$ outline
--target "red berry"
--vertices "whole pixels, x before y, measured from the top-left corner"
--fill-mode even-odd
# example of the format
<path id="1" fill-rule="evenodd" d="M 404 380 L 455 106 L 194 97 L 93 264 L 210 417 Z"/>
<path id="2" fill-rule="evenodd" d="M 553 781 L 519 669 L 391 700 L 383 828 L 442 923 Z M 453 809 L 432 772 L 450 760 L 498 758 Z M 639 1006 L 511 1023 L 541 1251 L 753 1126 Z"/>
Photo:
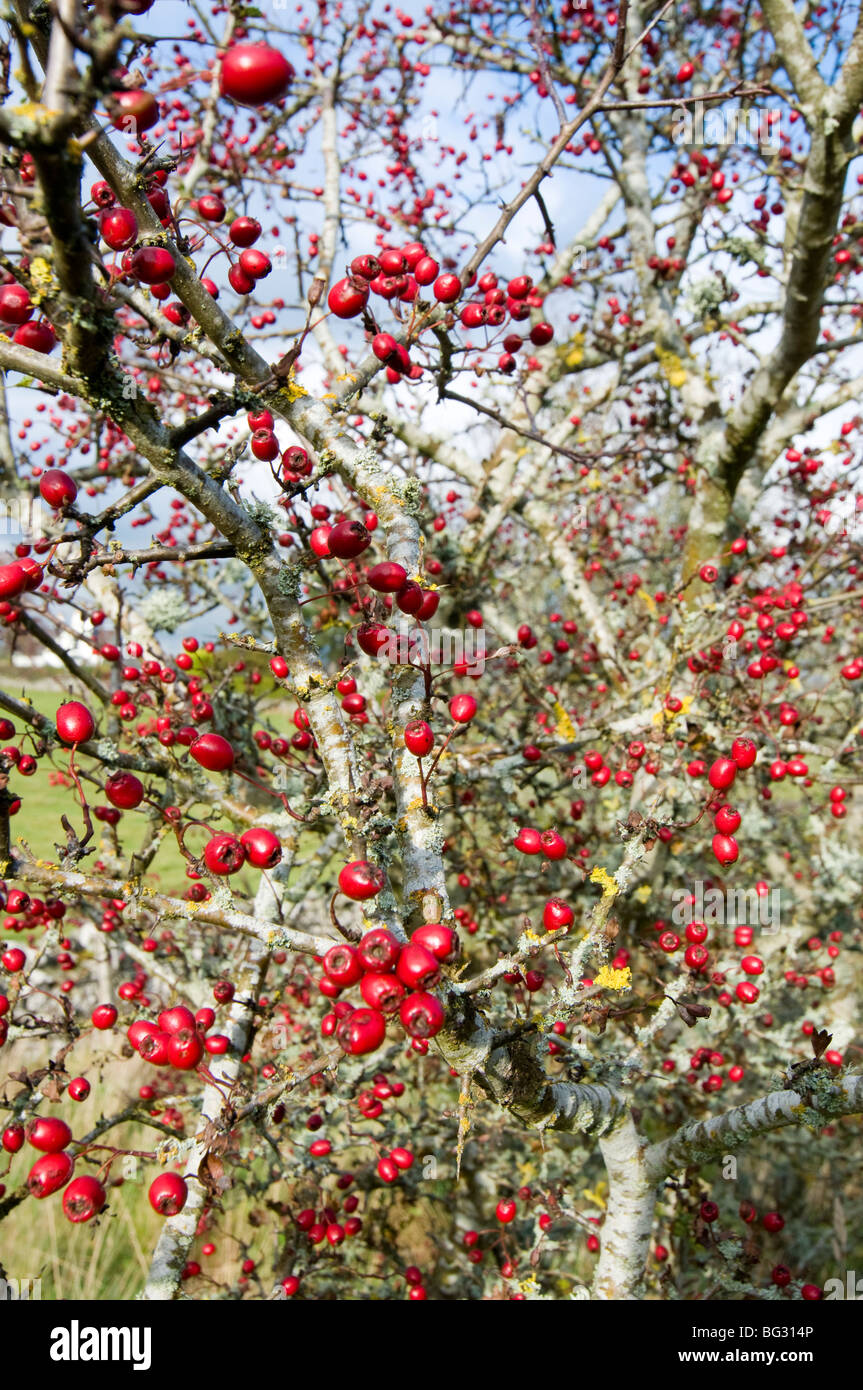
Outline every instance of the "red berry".
<path id="1" fill-rule="evenodd" d="M 176 265 L 173 255 L 166 249 L 158 247 L 142 247 L 134 252 L 130 261 L 130 271 L 141 282 L 150 286 L 168 282 L 175 273 Z"/>
<path id="2" fill-rule="evenodd" d="M 336 282 L 331 288 L 328 295 L 328 305 L 332 313 L 343 320 L 353 318 L 360 314 L 368 301 L 369 293 L 368 285 L 362 281 L 350 278 L 345 278 Z"/>
<path id="3" fill-rule="evenodd" d="M 405 993 L 404 987 L 394 974 L 369 972 L 362 977 L 360 989 L 364 1002 L 371 1008 L 387 1016 L 397 1012 Z"/>
<path id="4" fill-rule="evenodd" d="M 739 848 L 733 837 L 717 833 L 713 836 L 712 843 L 713 854 L 722 866 L 733 864 L 739 856 Z"/>
<path id="5" fill-rule="evenodd" d="M 342 559 L 351 559 L 356 557 L 369 547 L 371 543 L 371 536 L 364 524 L 357 520 L 341 521 L 332 527 L 328 535 L 328 545 L 330 554 Z"/>
<path id="6" fill-rule="evenodd" d="M 35 1162 L 31 1168 L 26 1181 L 31 1196 L 40 1200 L 59 1190 L 68 1182 L 73 1170 L 73 1160 L 66 1151 L 45 1154 Z"/>
<path id="7" fill-rule="evenodd" d="M 433 294 L 440 303 L 451 303 L 458 299 L 462 291 L 461 279 L 456 275 L 451 273 L 445 273 L 437 278 L 434 284 Z"/>
<path id="8" fill-rule="evenodd" d="M 338 943 L 329 949 L 324 956 L 324 968 L 330 978 L 343 988 L 347 988 L 358 982 L 363 974 L 363 966 L 358 952 L 355 947 L 347 943 Z"/>
<path id="9" fill-rule="evenodd" d="M 188 1194 L 187 1186 L 183 1178 L 172 1172 L 165 1172 L 156 1177 L 150 1186 L 148 1196 L 151 1207 L 160 1215 L 168 1217 L 178 1214 L 184 1207 Z"/>
<path id="10" fill-rule="evenodd" d="M 236 44 L 229 48 L 222 61 L 220 76 L 221 93 L 243 106 L 256 107 L 284 98 L 294 76 L 293 68 L 278 50 L 265 44 Z"/>
<path id="11" fill-rule="evenodd" d="M 369 899 L 377 895 L 383 888 L 386 880 L 382 869 L 366 861 L 352 861 L 343 867 L 339 875 L 339 887 L 346 896 L 354 900 L 361 901 Z"/>
<path id="12" fill-rule="evenodd" d="M 65 1148 L 72 1140 L 72 1134 L 70 1128 L 63 1120 L 56 1117 L 39 1117 L 31 1122 L 26 1128 L 25 1134 L 28 1144 L 44 1153 L 56 1153 Z"/>
<path id="13" fill-rule="evenodd" d="M 396 969 L 397 978 L 410 990 L 422 990 L 434 984 L 439 977 L 439 963 L 435 956 L 414 938 L 401 952 Z"/>
<path id="14" fill-rule="evenodd" d="M 95 732 L 95 720 L 85 705 L 75 700 L 61 705 L 56 714 L 56 727 L 60 739 L 66 744 L 77 744 L 89 740 Z"/>
<path id="15" fill-rule="evenodd" d="M 424 757 L 432 750 L 435 741 L 433 732 L 429 724 L 422 720 L 415 720 L 406 726 L 404 733 L 404 742 L 407 750 L 417 757 Z"/>
<path id="16" fill-rule="evenodd" d="M 106 1030 L 112 1028 L 117 1018 L 117 1010 L 112 1004 L 102 1004 L 94 1008 L 91 1015 L 91 1021 L 94 1027 L 99 1030 Z"/>
<path id="17" fill-rule="evenodd" d="M 240 834 L 240 841 L 245 851 L 247 860 L 256 868 L 271 869 L 279 863 L 282 857 L 282 848 L 278 837 L 271 831 L 262 827 L 253 827 Z"/>
<path id="18" fill-rule="evenodd" d="M 211 873 L 222 876 L 232 875 L 240 870 L 245 862 L 246 856 L 245 849 L 240 840 L 230 833 L 224 832 L 213 837 L 204 847 L 204 860 Z"/>
<path id="19" fill-rule="evenodd" d="M 738 769 L 737 763 L 731 758 L 720 757 L 714 761 L 709 771 L 708 778 L 710 785 L 717 790 L 727 790 L 734 782 Z"/>
<path id="20" fill-rule="evenodd" d="M 449 703 L 449 710 L 453 720 L 459 723 L 467 723 L 471 721 L 477 712 L 478 706 L 476 699 L 472 695 L 461 694 L 453 697 Z"/>
<path id="21" fill-rule="evenodd" d="M 757 756 L 757 747 L 751 739 L 746 737 L 739 737 L 734 740 L 731 750 L 731 756 L 740 770 L 746 770 L 754 764 Z"/>
<path id="22" fill-rule="evenodd" d="M 355 1010 L 340 1023 L 336 1031 L 336 1039 L 345 1052 L 351 1055 L 364 1055 L 376 1050 L 383 1042 L 386 1034 L 386 1021 L 382 1013 L 373 1008 L 361 1008 Z"/>
<path id="23" fill-rule="evenodd" d="M 543 914 L 543 922 L 547 932 L 566 928 L 570 926 L 574 920 L 574 914 L 572 909 L 567 903 L 560 899 L 550 899 L 545 906 Z"/>
<path id="24" fill-rule="evenodd" d="M 229 239 L 235 245 L 243 248 L 253 245 L 262 233 L 262 226 L 256 219 L 246 216 L 241 216 L 234 220 L 229 229 Z M 265 412 L 269 417 L 267 428 L 272 428 L 273 419 L 269 412 Z M 258 427 L 250 422 L 252 428 Z"/>
<path id="25" fill-rule="evenodd" d="M 111 101 L 118 110 L 111 117 L 111 123 L 117 129 L 130 132 L 136 136 L 152 128 L 159 121 L 159 108 L 157 99 L 153 94 L 143 89 L 114 91 L 111 95 Z"/>
<path id="26" fill-rule="evenodd" d="M 114 807 L 124 810 L 134 809 L 140 804 L 144 796 L 144 788 L 139 779 L 131 773 L 122 771 L 114 774 L 107 780 L 105 789 L 106 797 Z"/>
<path id="27" fill-rule="evenodd" d="M 378 973 L 389 973 L 395 968 L 402 946 L 389 931 L 383 928 L 373 928 L 363 936 L 357 947 L 357 954 L 364 970 Z"/>
<path id="28" fill-rule="evenodd" d="M 138 238 L 138 223 L 134 213 L 129 208 L 117 207 L 103 213 L 100 222 L 100 232 L 103 239 L 112 250 L 119 251 L 131 247 Z"/>
<path id="29" fill-rule="evenodd" d="M 106 1200 L 105 1190 L 94 1176 L 87 1174 L 74 1179 L 69 1184 L 63 1194 L 62 1205 L 64 1214 L 73 1224 L 89 1220 L 98 1214 L 104 1207 Z"/>
<path id="30" fill-rule="evenodd" d="M 390 561 L 384 561 L 370 568 L 367 573 L 366 578 L 369 585 L 378 592 L 385 593 L 396 593 L 403 588 L 407 580 L 407 573 L 401 564 Z"/>
<path id="31" fill-rule="evenodd" d="M 444 1010 L 438 998 L 426 992 L 409 993 L 400 1006 L 399 1015 L 402 1025 L 411 1037 L 417 1039 L 426 1039 L 435 1036 L 444 1024 Z"/>
<path id="32" fill-rule="evenodd" d="M 421 926 L 414 931 L 410 942 L 422 945 L 427 950 L 440 962 L 449 963 L 456 959 L 460 951 L 460 943 L 457 933 L 451 928 L 443 924 L 436 924 L 428 923 Z"/>
<path id="33" fill-rule="evenodd" d="M 234 749 L 227 739 L 216 733 L 206 733 L 195 739 L 189 750 L 191 757 L 205 769 L 214 772 L 227 770 L 233 767 L 234 761 Z"/>
<path id="34" fill-rule="evenodd" d="M 44 501 L 50 506 L 56 509 L 60 509 L 71 505 L 75 502 L 77 495 L 77 485 L 71 476 L 63 470 L 58 468 L 53 468 L 47 470 L 41 477 L 39 483 L 39 491 Z"/>
<path id="35" fill-rule="evenodd" d="M 3 1131 L 2 1138 L 2 1146 L 5 1151 L 13 1154 L 19 1151 L 22 1147 L 25 1141 L 25 1133 L 24 1126 L 20 1124 L 14 1124 L 9 1126 Z"/>

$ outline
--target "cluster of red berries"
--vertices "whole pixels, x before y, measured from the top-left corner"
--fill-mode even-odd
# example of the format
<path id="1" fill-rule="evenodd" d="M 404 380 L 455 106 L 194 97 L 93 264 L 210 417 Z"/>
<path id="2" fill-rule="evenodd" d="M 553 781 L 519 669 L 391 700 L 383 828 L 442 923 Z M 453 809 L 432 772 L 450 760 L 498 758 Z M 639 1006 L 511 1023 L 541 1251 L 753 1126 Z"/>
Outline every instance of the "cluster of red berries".
<path id="1" fill-rule="evenodd" d="M 198 1068 L 206 1052 L 211 1055 L 225 1055 L 230 1045 L 227 1035 L 207 1032 L 216 1020 L 212 1009 L 206 1007 L 193 1014 L 186 1006 L 178 1005 L 159 1013 L 157 1024 L 147 1019 L 136 1020 L 127 1030 L 128 1040 L 137 1053 L 145 1060 L 156 1066 L 170 1066 L 177 1070 L 186 1071 Z"/>
<path id="2" fill-rule="evenodd" d="M 461 298 L 465 289 L 476 285 L 481 297 L 469 300 L 460 311 L 459 320 L 463 328 L 473 329 L 481 327 L 500 328 L 510 319 L 517 323 L 529 318 L 532 310 L 542 308 L 543 298 L 534 287 L 530 276 L 522 275 L 513 278 L 503 288 L 494 272 L 488 272 L 478 279 L 474 271 L 464 286 L 459 275 L 448 271 L 440 274 L 440 266 L 420 242 L 412 242 L 402 247 L 383 247 L 375 254 L 360 255 L 351 262 L 348 275 L 331 286 L 328 298 L 329 310 L 340 319 L 354 319 L 366 309 L 370 294 L 402 303 L 415 303 L 421 289 L 430 286 L 439 305 L 452 305 Z M 389 332 L 376 332 L 372 338 L 372 352 L 384 365 L 391 385 L 405 378 L 415 380 L 422 376 L 422 369 L 411 361 L 408 349 Z M 508 374 L 516 369 L 515 353 L 523 346 L 524 340 L 518 333 L 510 333 L 503 340 L 504 351 L 498 359 L 498 369 Z M 547 345 L 553 338 L 553 328 L 543 320 L 529 328 L 529 342 L 537 347 Z"/>
<path id="3" fill-rule="evenodd" d="M 730 757 L 720 757 L 714 761 L 708 773 L 708 782 L 715 791 L 722 793 L 729 791 L 735 780 L 738 772 L 752 767 L 757 757 L 757 748 L 753 740 L 747 737 L 738 737 L 733 742 Z M 741 822 L 740 812 L 725 803 L 716 810 L 714 817 L 715 833 L 712 840 L 712 851 L 722 867 L 735 863 L 740 853 L 734 834 Z"/>
<path id="4" fill-rule="evenodd" d="M 768 1234 L 777 1234 L 782 1231 L 785 1225 L 785 1218 L 777 1211 L 767 1211 L 761 1219 L 761 1225 Z M 700 1203 L 699 1214 L 702 1221 L 711 1226 L 719 1217 L 720 1211 L 717 1203 L 708 1199 Z M 757 1209 L 751 1201 L 744 1199 L 739 1206 L 739 1217 L 746 1225 L 752 1225 L 758 1218 Z M 792 1281 L 792 1274 L 788 1268 L 778 1264 L 771 1272 L 771 1280 L 777 1287 L 784 1288 Z M 823 1297 L 823 1291 L 819 1286 L 811 1284 L 803 1284 L 800 1290 L 800 1296 L 805 1301 L 820 1301 Z"/>
<path id="5" fill-rule="evenodd" d="M 56 335 L 50 323 L 44 319 L 31 322 L 35 307 L 30 298 L 29 291 L 15 280 L 11 273 L 4 271 L 0 276 L 0 324 L 15 328 L 12 341 L 22 347 L 44 354 L 50 353 L 57 344 Z"/>
<path id="6" fill-rule="evenodd" d="M 429 1040 L 444 1026 L 444 1010 L 438 998 L 428 991 L 439 981 L 441 964 L 453 962 L 459 953 L 459 940 L 454 930 L 444 924 L 424 924 L 414 932 L 409 943 L 403 945 L 386 928 L 371 928 L 355 946 L 347 942 L 334 945 L 320 961 L 325 972 L 319 983 L 320 992 L 334 1001 L 333 1010 L 321 1021 L 322 1036 L 333 1036 L 347 1054 L 362 1055 L 375 1051 L 385 1040 L 387 1019 L 397 1014 L 416 1051 L 426 1052 Z M 343 868 L 338 881 L 342 891 L 355 900 L 367 899 L 379 892 L 385 881 L 381 870 L 365 861 L 354 861 Z M 358 984 L 365 1006 L 358 1008 L 340 997 L 344 991 Z"/>
<path id="7" fill-rule="evenodd" d="M 77 1223 L 91 1219 L 103 1209 L 106 1199 L 105 1189 L 93 1175 L 83 1175 L 73 1179 L 74 1159 L 66 1148 L 74 1139 L 66 1122 L 57 1117 L 37 1117 L 25 1126 L 17 1122 L 7 1126 L 2 1135 L 2 1147 L 9 1154 L 16 1154 L 26 1143 L 43 1155 L 33 1163 L 26 1180 L 26 1185 L 31 1196 L 40 1200 L 61 1189 L 65 1189 L 62 1201 L 64 1214 L 70 1222 Z"/>
<path id="8" fill-rule="evenodd" d="M 67 906 L 61 900 L 54 898 L 41 899 L 33 898 L 21 889 L 7 887 L 4 882 L 0 882 L 0 903 L 8 915 L 3 920 L 2 924 L 5 931 L 21 932 L 31 930 L 39 926 L 48 926 L 64 918 Z"/>

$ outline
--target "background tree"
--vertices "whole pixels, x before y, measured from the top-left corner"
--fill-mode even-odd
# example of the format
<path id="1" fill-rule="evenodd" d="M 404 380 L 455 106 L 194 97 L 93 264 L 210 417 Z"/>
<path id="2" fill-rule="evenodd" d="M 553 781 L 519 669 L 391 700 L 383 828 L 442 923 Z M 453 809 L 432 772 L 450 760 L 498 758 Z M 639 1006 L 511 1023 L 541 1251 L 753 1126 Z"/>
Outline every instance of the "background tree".
<path id="1" fill-rule="evenodd" d="M 821 1297 L 825 1280 L 857 1258 L 858 1010 L 861 860 L 853 789 L 860 782 L 859 389 L 860 175 L 854 167 L 863 84 L 863 12 L 766 0 L 761 8 L 489 3 L 406 11 L 383 4 L 197 8 L 144 0 L 14 2 L 4 52 L 0 455 L 10 554 L 0 570 L 0 613 L 8 631 L 0 827 L 6 881 L 3 1030 L 9 1183 L 0 1210 L 30 1260 L 35 1200 L 59 1206 L 113 1261 L 112 1293 L 201 1297 L 507 1297 Z"/>

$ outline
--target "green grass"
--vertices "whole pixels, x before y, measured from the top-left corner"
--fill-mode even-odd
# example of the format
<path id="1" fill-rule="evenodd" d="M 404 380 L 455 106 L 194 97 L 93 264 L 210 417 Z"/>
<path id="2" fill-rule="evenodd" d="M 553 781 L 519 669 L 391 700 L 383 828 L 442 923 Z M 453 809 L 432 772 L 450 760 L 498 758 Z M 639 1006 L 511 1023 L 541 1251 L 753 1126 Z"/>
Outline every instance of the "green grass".
<path id="1" fill-rule="evenodd" d="M 84 823 L 73 786 L 60 783 L 56 774 L 68 767 L 68 754 L 57 749 L 51 757 L 42 757 L 35 775 L 26 778 L 11 772 L 10 788 L 23 799 L 21 809 L 11 821 L 12 844 L 21 837 L 37 857 L 57 862 L 57 845 L 66 843 L 60 817 L 66 813 L 75 831 L 82 832 Z M 23 681 L 20 670 L 0 667 L 0 688 L 16 698 L 27 698 L 38 712 L 52 719 L 62 701 L 81 696 L 67 687 L 52 689 L 49 676 Z M 185 862 L 173 833 L 164 834 L 147 875 L 148 885 L 168 894 L 180 895 L 188 885 Z M 117 827 L 117 837 L 123 854 L 129 857 L 146 843 L 150 824 L 143 813 L 125 812 Z M 81 870 L 87 872 L 100 858 L 114 855 L 110 828 L 94 819 L 96 851 L 81 862 Z M 201 805 L 194 808 L 195 817 L 211 821 L 215 829 L 228 828 L 218 817 L 218 807 Z M 257 875 L 242 873 L 232 879 L 232 886 L 238 894 L 253 892 Z M 203 828 L 189 832 L 188 844 L 193 853 L 200 853 L 207 838 Z M 12 718 L 17 730 L 12 742 L 19 743 L 25 752 L 31 750 L 30 740 L 23 733 L 22 721 Z M 90 805 L 106 804 L 105 798 L 91 782 L 84 783 Z M 93 771 L 98 775 L 100 769 L 94 764 Z"/>

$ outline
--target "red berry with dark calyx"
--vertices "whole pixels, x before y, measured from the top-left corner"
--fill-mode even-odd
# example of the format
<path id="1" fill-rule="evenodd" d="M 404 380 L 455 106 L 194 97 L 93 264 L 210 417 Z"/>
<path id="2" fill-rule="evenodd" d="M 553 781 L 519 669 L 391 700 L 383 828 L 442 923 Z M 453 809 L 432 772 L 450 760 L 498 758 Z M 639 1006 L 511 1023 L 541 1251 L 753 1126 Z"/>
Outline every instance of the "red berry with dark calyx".
<path id="1" fill-rule="evenodd" d="M 197 1067 L 203 1056 L 204 1048 L 203 1042 L 197 1031 L 190 1031 L 184 1030 L 171 1037 L 168 1046 L 168 1061 L 171 1066 L 179 1070 L 191 1070 Z"/>
<path id="2" fill-rule="evenodd" d="M 220 876 L 232 875 L 241 869 L 246 860 L 246 855 L 244 847 L 238 838 L 226 831 L 213 837 L 204 847 L 204 861 L 211 873 Z"/>
<path id="3" fill-rule="evenodd" d="M 444 1009 L 437 997 L 427 992 L 421 991 L 409 994 L 402 1002 L 399 1011 L 400 1020 L 407 1033 L 413 1038 L 422 1040 L 434 1037 L 443 1026 L 445 1020 Z"/>
<path id="4" fill-rule="evenodd" d="M 345 559 L 354 559 L 371 545 L 371 536 L 364 524 L 357 520 L 339 522 L 333 526 L 328 535 L 328 544 L 330 553 L 338 558 Z"/>
<path id="5" fill-rule="evenodd" d="M 368 283 L 356 278 L 346 278 L 336 282 L 330 289 L 327 300 L 330 311 L 338 318 L 347 319 L 357 317 L 362 311 L 368 301 L 369 293 Z"/>
<path id="6" fill-rule="evenodd" d="M 182 1177 L 172 1172 L 161 1173 L 151 1184 L 148 1193 L 150 1205 L 157 1214 L 166 1217 L 177 1215 L 184 1208 L 188 1194 L 187 1185 Z"/>
<path id="7" fill-rule="evenodd" d="M 387 973 L 366 972 L 362 977 L 360 984 L 360 990 L 363 1000 L 369 1007 L 387 1016 L 397 1013 L 401 1002 L 405 994 L 405 988 L 395 975 Z"/>
<path id="8" fill-rule="evenodd" d="M 413 937 L 411 942 L 402 949 L 396 969 L 397 978 L 410 990 L 423 990 L 434 984 L 439 977 L 439 962 L 429 950 Z"/>
<path id="9" fill-rule="evenodd" d="M 248 862 L 257 868 L 266 869 L 274 868 L 282 859 L 282 847 L 279 838 L 271 831 L 263 827 L 252 827 L 241 834 L 240 841 L 245 851 Z"/>
<path id="10" fill-rule="evenodd" d="M 402 947 L 395 937 L 386 928 L 373 928 L 363 935 L 357 947 L 357 954 L 364 970 L 377 973 L 389 973 L 394 969 L 399 957 Z"/>
<path id="11" fill-rule="evenodd" d="M 385 885 L 386 879 L 383 869 L 364 860 L 350 862 L 343 867 L 339 875 L 339 888 L 347 897 L 357 901 L 365 901 L 379 894 Z"/>
<path id="12" fill-rule="evenodd" d="M 144 797 L 144 786 L 133 773 L 121 771 L 114 774 L 108 778 L 105 788 L 105 794 L 111 805 L 122 810 L 131 810 L 139 806 Z"/>
<path id="13" fill-rule="evenodd" d="M 731 756 L 740 771 L 745 771 L 753 765 L 757 757 L 757 747 L 751 738 L 739 737 L 734 740 L 731 750 Z"/>
<path id="14" fill-rule="evenodd" d="M 68 1220 L 74 1223 L 80 1223 L 91 1219 L 101 1212 L 106 1202 L 105 1190 L 99 1181 L 92 1175 L 86 1174 L 73 1179 L 65 1189 L 62 1200 L 63 1211 Z"/>
<path id="15" fill-rule="evenodd" d="M 32 1165 L 26 1181 L 29 1194 L 40 1201 L 65 1186 L 73 1172 L 73 1160 L 66 1151 L 46 1153 Z"/>
<path id="16" fill-rule="evenodd" d="M 360 1008 L 355 1010 L 340 1023 L 336 1030 L 336 1040 L 345 1052 L 353 1056 L 365 1055 L 376 1050 L 384 1041 L 386 1034 L 386 1021 L 384 1015 L 375 1008 Z"/>
<path id="17" fill-rule="evenodd" d="M 411 942 L 421 945 L 439 962 L 450 963 L 458 958 L 461 948 L 459 938 L 455 930 L 441 923 L 426 923 L 419 927 L 412 933 Z"/>
<path id="18" fill-rule="evenodd" d="M 63 1120 L 56 1117 L 38 1117 L 27 1126 L 25 1133 L 27 1141 L 31 1146 L 45 1153 L 55 1153 L 65 1148 L 72 1141 L 72 1134 L 70 1128 Z"/>
<path id="19" fill-rule="evenodd" d="M 329 949 L 324 956 L 324 968 L 330 978 L 342 988 L 347 988 L 358 982 L 362 978 L 364 966 L 355 947 L 347 943 L 338 943 Z"/>

